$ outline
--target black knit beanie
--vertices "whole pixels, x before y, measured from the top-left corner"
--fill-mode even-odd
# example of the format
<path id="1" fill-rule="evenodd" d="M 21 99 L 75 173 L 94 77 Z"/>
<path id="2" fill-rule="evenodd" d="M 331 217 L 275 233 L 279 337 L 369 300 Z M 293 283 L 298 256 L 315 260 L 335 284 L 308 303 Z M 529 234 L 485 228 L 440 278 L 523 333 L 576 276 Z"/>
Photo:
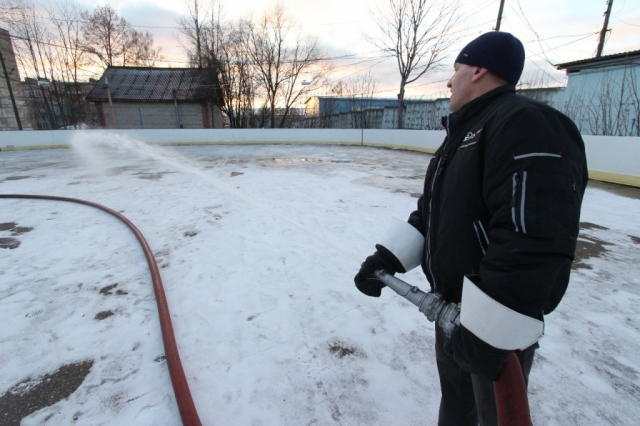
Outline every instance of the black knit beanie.
<path id="1" fill-rule="evenodd" d="M 497 31 L 493 31 L 481 35 L 466 45 L 459 54 L 455 62 L 463 64 L 485 68 L 514 85 L 519 81 L 524 65 L 525 53 L 522 43 L 510 33 Z"/>

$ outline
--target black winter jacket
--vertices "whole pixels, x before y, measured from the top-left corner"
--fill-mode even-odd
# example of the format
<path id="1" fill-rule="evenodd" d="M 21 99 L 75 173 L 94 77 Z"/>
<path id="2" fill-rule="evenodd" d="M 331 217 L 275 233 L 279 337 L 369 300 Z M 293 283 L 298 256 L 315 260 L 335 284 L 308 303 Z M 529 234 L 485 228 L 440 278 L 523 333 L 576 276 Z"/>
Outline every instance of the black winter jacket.
<path id="1" fill-rule="evenodd" d="M 569 118 L 552 108 L 526 97 L 515 95 L 515 86 L 505 85 L 476 98 L 443 120 L 448 135 L 430 162 L 425 179 L 424 192 L 415 211 L 410 215 L 409 222 L 426 237 L 422 266 L 433 290 L 442 293 L 449 302 L 460 302 L 464 274 L 480 274 L 479 287 L 495 300 L 523 314 L 538 318 L 554 309 L 565 293 L 576 247 L 581 204 L 588 178 L 584 146 L 580 133 Z"/>

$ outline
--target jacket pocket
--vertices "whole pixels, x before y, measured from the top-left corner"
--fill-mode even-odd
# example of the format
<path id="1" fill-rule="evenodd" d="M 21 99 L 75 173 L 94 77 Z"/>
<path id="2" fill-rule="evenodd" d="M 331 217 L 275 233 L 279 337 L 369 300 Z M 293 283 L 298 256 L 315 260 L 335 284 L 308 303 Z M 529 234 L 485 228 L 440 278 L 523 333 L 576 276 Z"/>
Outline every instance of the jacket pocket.
<path id="1" fill-rule="evenodd" d="M 532 236 L 559 239 L 576 239 L 578 230 L 581 194 L 573 177 L 563 174 L 520 171 L 512 176 L 511 216 L 513 224 L 516 231 Z"/>

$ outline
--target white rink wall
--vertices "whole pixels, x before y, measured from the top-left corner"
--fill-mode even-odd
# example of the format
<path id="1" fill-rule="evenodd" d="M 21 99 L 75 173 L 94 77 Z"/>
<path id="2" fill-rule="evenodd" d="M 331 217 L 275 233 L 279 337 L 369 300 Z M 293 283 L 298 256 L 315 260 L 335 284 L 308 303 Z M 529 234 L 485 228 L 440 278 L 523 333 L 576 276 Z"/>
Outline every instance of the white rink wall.
<path id="1" fill-rule="evenodd" d="M 98 132 L 107 137 L 111 134 L 125 136 L 149 143 L 178 145 L 183 144 L 327 144 L 371 146 L 410 150 L 433 153 L 444 140 L 445 131 L 420 130 L 357 129 L 163 129 L 159 130 L 67 130 L 45 131 L 0 131 L 0 149 L 4 151 L 32 149 L 67 148 L 75 137 Z M 592 179 L 640 187 L 640 137 L 584 136 L 589 170 Z"/>

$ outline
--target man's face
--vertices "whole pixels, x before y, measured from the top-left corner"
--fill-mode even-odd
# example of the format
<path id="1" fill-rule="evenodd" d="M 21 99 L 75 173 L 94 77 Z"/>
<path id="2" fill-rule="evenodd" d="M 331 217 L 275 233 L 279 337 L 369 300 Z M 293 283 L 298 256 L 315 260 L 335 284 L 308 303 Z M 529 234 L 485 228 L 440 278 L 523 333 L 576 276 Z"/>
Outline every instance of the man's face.
<path id="1" fill-rule="evenodd" d="M 454 65 L 454 73 L 446 85 L 451 91 L 450 104 L 449 108 L 451 112 L 455 112 L 468 102 L 473 99 L 472 86 L 472 79 L 474 74 L 474 70 L 478 68 L 464 64 L 456 63 Z"/>

